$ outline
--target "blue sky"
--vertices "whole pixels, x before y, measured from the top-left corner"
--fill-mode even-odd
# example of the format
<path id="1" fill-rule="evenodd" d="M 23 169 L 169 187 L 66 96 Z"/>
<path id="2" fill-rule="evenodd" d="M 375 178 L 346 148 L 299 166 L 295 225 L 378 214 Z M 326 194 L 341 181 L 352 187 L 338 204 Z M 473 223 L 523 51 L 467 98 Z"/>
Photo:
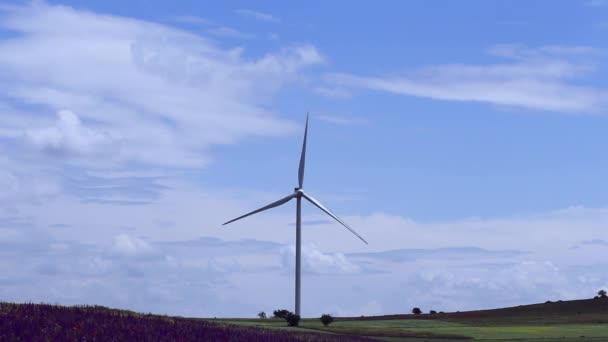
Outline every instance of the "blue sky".
<path id="1" fill-rule="evenodd" d="M 294 209 L 292 204 L 221 229 L 222 222 L 288 194 L 295 186 L 305 113 L 311 114 L 306 189 L 346 220 L 370 242 L 369 247 L 310 207 L 305 205 L 303 313 L 310 316 L 326 312 L 342 315 L 381 314 L 409 311 L 413 306 L 438 310 L 462 310 L 591 296 L 608 282 L 602 271 L 608 244 L 605 228 L 608 217 L 608 164 L 604 157 L 608 139 L 606 66 L 608 23 L 608 1 L 590 1 L 514 3 L 505 1 L 356 3 L 225 2 L 211 5 L 198 2 L 96 1 L 5 2 L 0 8 L 0 184 L 4 190 L 0 198 L 0 300 L 100 304 L 162 313 L 203 316 L 251 316 L 260 311 L 292 306 L 293 280 Z"/>

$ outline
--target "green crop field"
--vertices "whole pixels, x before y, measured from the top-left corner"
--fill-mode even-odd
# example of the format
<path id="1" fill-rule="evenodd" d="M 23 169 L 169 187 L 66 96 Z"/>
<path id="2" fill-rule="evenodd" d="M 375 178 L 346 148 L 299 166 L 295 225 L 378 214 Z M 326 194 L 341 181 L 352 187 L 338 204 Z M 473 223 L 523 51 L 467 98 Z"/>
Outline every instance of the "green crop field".
<path id="1" fill-rule="evenodd" d="M 431 315 L 396 315 L 381 317 L 349 318 L 339 318 L 327 327 L 323 326 L 318 319 L 303 319 L 298 328 L 288 328 L 283 319 L 240 319 L 218 320 L 225 323 L 279 329 L 292 329 L 302 331 L 314 331 L 359 336 L 365 336 L 387 341 L 460 341 L 464 340 L 491 341 L 545 342 L 550 341 L 608 341 L 608 299 L 557 302 L 529 305 L 502 309 Z"/>
<path id="2" fill-rule="evenodd" d="M 405 319 L 377 320 L 360 320 L 338 321 L 325 328 L 318 320 L 307 319 L 302 321 L 299 328 L 288 328 L 283 320 L 267 319 L 265 320 L 220 320 L 226 323 L 269 328 L 286 329 L 295 329 L 305 331 L 313 330 L 334 333 L 374 337 L 390 341 L 424 341 L 439 340 L 443 341 L 460 340 L 467 338 L 485 341 L 500 340 L 535 341 L 539 340 L 548 341 L 558 340 L 563 341 L 571 340 L 582 341 L 608 341 L 608 324 L 604 323 L 596 324 L 572 324 L 562 323 L 558 324 L 506 325 L 501 324 L 494 326 L 460 323 L 438 320 Z"/>

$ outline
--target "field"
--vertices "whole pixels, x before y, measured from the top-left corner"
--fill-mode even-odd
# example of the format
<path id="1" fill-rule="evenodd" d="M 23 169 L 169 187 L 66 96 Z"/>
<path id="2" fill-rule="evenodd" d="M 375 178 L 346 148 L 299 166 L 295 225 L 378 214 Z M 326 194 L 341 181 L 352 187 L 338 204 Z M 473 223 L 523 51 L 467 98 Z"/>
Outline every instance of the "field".
<path id="1" fill-rule="evenodd" d="M 503 309 L 427 315 L 395 315 L 375 317 L 339 318 L 328 327 L 324 327 L 317 319 L 304 319 L 300 325 L 301 331 L 322 331 L 348 335 L 365 336 L 388 341 L 460 341 L 470 339 L 477 341 L 517 341 L 521 342 L 544 341 L 608 341 L 608 298 L 590 300 L 569 301 L 529 305 Z M 225 320 L 234 324 L 272 328 L 280 328 L 284 326 L 283 322 L 271 319 L 263 320 Z"/>
<path id="2" fill-rule="evenodd" d="M 16 304 L 0 302 L 0 341 L 185 341 L 274 341 L 278 342 L 299 341 L 325 341 L 330 342 L 347 340 L 362 341 L 370 340 L 364 337 L 343 336 L 332 334 L 246 327 L 199 319 L 143 314 L 128 311 L 111 309 L 98 306 L 89 306 L 67 307 L 43 304 Z"/>
<path id="3" fill-rule="evenodd" d="M 494 327 L 490 322 L 486 322 L 482 325 L 471 323 L 459 323 L 441 320 L 400 319 L 398 320 L 360 320 L 338 321 L 333 323 L 328 327 L 324 327 L 316 320 L 304 320 L 298 330 L 305 331 L 319 330 L 347 335 L 365 336 L 388 341 L 458 341 L 472 339 L 482 341 L 550 341 L 556 340 L 565 341 L 608 341 L 608 324 L 570 324 L 566 323 L 505 325 L 498 321 Z M 268 322 L 263 322 L 252 320 L 230 320 L 230 323 L 261 327 L 286 329 L 283 322 L 272 320 Z"/>
<path id="4" fill-rule="evenodd" d="M 145 314 L 96 306 L 67 307 L 42 304 L 22 304 L 0 303 L 0 341 L 104 341 L 108 340 L 201 341 L 368 341 L 376 340 L 391 341 L 441 342 L 470 340 L 479 341 L 521 342 L 576 341 L 608 341 L 608 298 L 547 303 L 492 310 L 416 315 L 395 315 L 368 317 L 338 317 L 329 327 L 324 327 L 318 319 L 303 319 L 298 328 L 287 327 L 283 319 L 207 319 L 175 317 Z"/>

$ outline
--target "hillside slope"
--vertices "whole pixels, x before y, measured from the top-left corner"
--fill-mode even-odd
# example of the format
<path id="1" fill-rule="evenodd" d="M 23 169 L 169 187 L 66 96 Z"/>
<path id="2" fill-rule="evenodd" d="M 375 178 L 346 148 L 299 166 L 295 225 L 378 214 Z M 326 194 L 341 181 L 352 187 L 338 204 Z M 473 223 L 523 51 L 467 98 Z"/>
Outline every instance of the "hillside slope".
<path id="1" fill-rule="evenodd" d="M 411 314 L 403 314 L 376 316 L 356 317 L 341 317 L 336 320 L 376 320 L 399 319 L 437 319 L 449 321 L 478 321 L 478 323 L 486 320 L 490 321 L 494 324 L 501 322 L 508 324 L 520 322 L 533 323 L 545 322 L 550 323 L 570 322 L 593 323 L 608 323 L 608 298 L 590 299 L 549 302 L 494 309 L 444 313 L 415 315 Z"/>
<path id="2" fill-rule="evenodd" d="M 374 341 L 369 338 L 343 335 L 281 330 L 239 326 L 215 322 L 208 320 L 145 314 L 96 306 L 79 306 L 71 307 L 43 304 L 17 304 L 0 302 L 0 341 L 184 341 L 248 341 L 275 341 L 279 342 L 302 341 Z"/>

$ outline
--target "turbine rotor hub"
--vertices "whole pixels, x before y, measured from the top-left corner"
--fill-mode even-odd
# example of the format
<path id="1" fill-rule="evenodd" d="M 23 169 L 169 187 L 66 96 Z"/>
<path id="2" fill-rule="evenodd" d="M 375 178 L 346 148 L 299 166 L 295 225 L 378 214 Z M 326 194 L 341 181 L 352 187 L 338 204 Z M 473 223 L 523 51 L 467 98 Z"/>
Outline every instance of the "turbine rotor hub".
<path id="1" fill-rule="evenodd" d="M 300 188 L 294 188 L 294 193 L 295 191 L 296 198 L 300 198 L 302 197 L 304 193 L 302 189 Z"/>

